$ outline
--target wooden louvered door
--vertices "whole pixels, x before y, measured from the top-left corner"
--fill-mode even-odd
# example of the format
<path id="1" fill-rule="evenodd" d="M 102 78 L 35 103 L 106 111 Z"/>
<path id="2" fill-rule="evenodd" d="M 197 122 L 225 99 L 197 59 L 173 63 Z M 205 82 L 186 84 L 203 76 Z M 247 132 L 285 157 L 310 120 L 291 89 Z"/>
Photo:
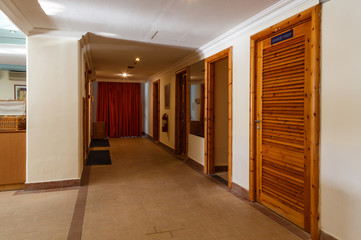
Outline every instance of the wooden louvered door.
<path id="1" fill-rule="evenodd" d="M 309 110 L 307 98 L 307 73 L 309 53 L 309 46 L 308 42 L 310 31 L 310 22 L 302 24 L 261 41 L 257 42 L 257 83 L 256 96 L 257 156 L 257 201 L 276 212 L 308 231 L 310 227 L 310 178 L 309 159 L 307 151 L 307 140 L 308 128 L 306 118 Z M 283 34 L 288 34 L 285 40 L 272 44 L 272 38 L 279 36 Z"/>

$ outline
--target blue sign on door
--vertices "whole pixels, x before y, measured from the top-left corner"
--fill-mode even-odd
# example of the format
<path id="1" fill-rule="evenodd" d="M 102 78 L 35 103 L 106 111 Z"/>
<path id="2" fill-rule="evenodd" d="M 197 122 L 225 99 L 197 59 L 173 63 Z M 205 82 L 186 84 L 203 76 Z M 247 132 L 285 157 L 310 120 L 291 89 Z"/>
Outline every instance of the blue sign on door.
<path id="1" fill-rule="evenodd" d="M 281 34 L 272 38 L 271 39 L 271 43 L 272 45 L 288 39 L 293 37 L 293 29 L 289 31 Z"/>

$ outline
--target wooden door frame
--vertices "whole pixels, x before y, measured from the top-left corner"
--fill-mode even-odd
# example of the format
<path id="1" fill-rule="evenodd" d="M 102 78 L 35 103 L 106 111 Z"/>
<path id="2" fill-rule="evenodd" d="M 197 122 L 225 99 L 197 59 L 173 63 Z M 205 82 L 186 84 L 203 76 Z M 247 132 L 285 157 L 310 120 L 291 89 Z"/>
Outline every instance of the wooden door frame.
<path id="1" fill-rule="evenodd" d="M 249 153 L 249 200 L 253 202 L 257 200 L 257 172 L 256 159 L 257 161 L 256 148 L 257 136 L 255 123 L 257 110 L 256 101 L 257 65 L 257 42 L 278 34 L 279 31 L 283 31 L 292 28 L 305 22 L 310 21 L 311 25 L 311 39 L 309 39 L 310 49 L 310 56 L 311 62 L 305 64 L 307 70 L 305 73 L 309 83 L 305 85 L 306 97 L 305 101 L 310 105 L 310 113 L 305 120 L 312 130 L 308 136 L 307 153 L 310 159 L 310 232 L 313 240 L 319 239 L 319 152 L 320 116 L 320 95 L 319 91 L 320 85 L 320 37 L 321 5 L 319 4 L 277 24 L 266 29 L 252 36 L 250 42 L 250 51 L 251 55 L 250 60 L 250 115 L 249 122 L 250 126 Z"/>
<path id="2" fill-rule="evenodd" d="M 233 120 L 232 113 L 233 100 L 232 96 L 233 86 L 233 68 L 232 47 L 230 47 L 216 54 L 205 59 L 205 117 L 204 152 L 204 174 L 213 174 L 215 169 L 214 152 L 214 65 L 216 61 L 226 58 L 228 58 L 228 187 L 231 188 L 232 186 L 232 156 L 233 152 L 232 147 L 232 124 Z"/>
<path id="3" fill-rule="evenodd" d="M 90 87 L 91 89 L 90 82 L 91 82 L 90 78 L 91 74 L 91 70 L 89 68 L 87 64 L 84 72 L 85 80 L 84 87 L 85 93 L 85 97 L 83 97 L 83 152 L 84 150 L 83 157 L 83 165 L 85 166 L 88 156 L 90 148 L 90 105 L 89 101 L 91 97 L 90 94 Z"/>
<path id="4" fill-rule="evenodd" d="M 159 141 L 160 139 L 160 104 L 160 81 L 159 79 L 153 82 L 153 140 L 155 141 Z M 154 115 L 155 111 L 154 96 L 154 91 L 156 87 L 157 84 L 158 99 L 157 97 L 157 109 L 158 115 L 156 119 Z M 157 139 L 155 139 L 154 128 L 155 124 L 157 124 L 157 128 L 158 132 L 157 135 Z"/>
<path id="5" fill-rule="evenodd" d="M 189 110 L 190 112 L 189 101 L 189 68 L 188 66 L 182 69 L 181 69 L 175 73 L 175 89 L 176 95 L 175 100 L 176 98 L 175 105 L 175 112 L 176 116 L 175 125 L 175 148 L 176 154 L 178 154 L 180 146 L 179 136 L 180 134 L 179 130 L 180 128 L 180 124 L 179 119 L 181 110 L 178 102 L 179 98 L 179 80 L 177 76 L 184 73 L 185 71 L 186 77 L 186 89 L 185 87 L 186 92 L 185 96 L 186 100 L 185 102 L 186 106 L 186 117 L 185 115 L 186 121 L 186 140 L 185 144 L 186 146 L 185 161 L 188 157 L 188 146 L 190 127 L 190 115 Z"/>

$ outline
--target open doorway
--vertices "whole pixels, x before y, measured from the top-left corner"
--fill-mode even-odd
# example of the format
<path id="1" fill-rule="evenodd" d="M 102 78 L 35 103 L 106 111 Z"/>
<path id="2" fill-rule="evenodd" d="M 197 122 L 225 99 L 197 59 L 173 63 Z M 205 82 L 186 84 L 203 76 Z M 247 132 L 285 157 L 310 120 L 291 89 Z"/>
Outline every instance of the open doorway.
<path id="1" fill-rule="evenodd" d="M 187 105 L 188 99 L 188 68 L 186 68 L 181 70 L 176 73 L 176 123 L 175 146 L 175 150 L 176 154 L 186 157 L 187 156 L 188 140 L 187 136 L 188 136 L 187 126 L 188 112 L 188 103 Z"/>
<path id="2" fill-rule="evenodd" d="M 205 60 L 206 76 L 206 116 L 205 127 L 206 131 L 205 138 L 205 173 L 210 174 L 231 188 L 232 176 L 232 48 L 230 48 L 210 57 Z"/>
<path id="3" fill-rule="evenodd" d="M 160 81 L 158 80 L 154 82 L 153 83 L 153 141 L 159 141 L 159 134 L 160 116 L 160 94 L 159 96 L 160 88 Z"/>

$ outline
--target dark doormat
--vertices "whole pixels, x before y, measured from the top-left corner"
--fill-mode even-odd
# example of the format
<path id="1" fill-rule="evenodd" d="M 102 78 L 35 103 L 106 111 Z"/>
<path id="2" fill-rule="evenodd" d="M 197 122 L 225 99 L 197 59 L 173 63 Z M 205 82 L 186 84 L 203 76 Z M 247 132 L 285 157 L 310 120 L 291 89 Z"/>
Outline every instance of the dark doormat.
<path id="1" fill-rule="evenodd" d="M 211 176 L 219 181 L 225 185 L 228 185 L 228 181 L 219 176 L 215 174 L 211 174 Z"/>
<path id="2" fill-rule="evenodd" d="M 96 151 L 92 150 L 89 153 L 89 155 L 86 164 L 87 166 L 92 165 L 111 165 L 111 160 L 109 150 L 100 150 Z"/>
<path id="3" fill-rule="evenodd" d="M 108 139 L 92 139 L 90 145 L 90 147 L 109 147 L 110 145 Z"/>

